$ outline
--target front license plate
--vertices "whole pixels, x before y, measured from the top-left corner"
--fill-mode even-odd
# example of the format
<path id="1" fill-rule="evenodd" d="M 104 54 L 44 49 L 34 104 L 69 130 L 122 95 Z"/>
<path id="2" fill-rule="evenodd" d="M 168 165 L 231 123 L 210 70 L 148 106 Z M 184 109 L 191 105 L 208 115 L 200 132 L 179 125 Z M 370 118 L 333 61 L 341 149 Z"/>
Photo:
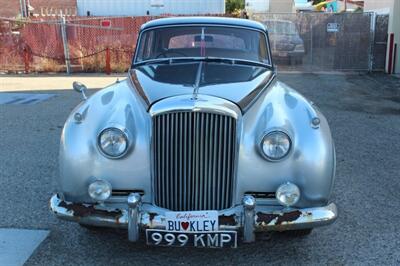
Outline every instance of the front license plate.
<path id="1" fill-rule="evenodd" d="M 146 232 L 147 245 L 158 246 L 190 247 L 224 248 L 227 247 L 233 248 L 237 247 L 237 231 L 227 231 L 205 232 L 206 233 L 198 232 L 173 232 L 165 230 L 147 229 Z"/>
<path id="2" fill-rule="evenodd" d="M 218 221 L 218 212 L 213 210 L 207 210 L 205 211 L 198 211 L 166 212 L 165 217 L 165 228 L 167 231 L 182 232 L 214 232 L 218 231 L 219 226 Z"/>

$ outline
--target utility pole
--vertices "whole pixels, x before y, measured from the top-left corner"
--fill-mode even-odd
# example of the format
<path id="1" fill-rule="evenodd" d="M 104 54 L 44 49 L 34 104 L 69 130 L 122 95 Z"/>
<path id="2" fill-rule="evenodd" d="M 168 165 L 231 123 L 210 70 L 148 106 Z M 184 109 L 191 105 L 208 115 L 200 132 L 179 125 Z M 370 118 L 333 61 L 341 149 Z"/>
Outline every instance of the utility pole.
<path id="1" fill-rule="evenodd" d="M 29 6 L 30 8 L 30 0 L 25 0 L 26 2 L 26 11 L 27 17 L 30 17 Z"/>
<path id="2" fill-rule="evenodd" d="M 344 11 L 347 12 L 347 0 L 344 0 L 345 7 Z"/>
<path id="3" fill-rule="evenodd" d="M 22 4 L 22 0 L 19 0 L 20 4 L 20 13 L 23 18 L 23 11 Z"/>
<path id="4" fill-rule="evenodd" d="M 63 44 L 64 49 L 64 53 L 66 68 L 67 74 L 70 74 L 71 72 L 69 52 L 68 42 L 67 35 L 66 26 L 66 22 L 65 18 L 62 14 L 62 11 L 61 14 L 61 32 Z"/>
<path id="5" fill-rule="evenodd" d="M 27 17 L 27 10 L 26 1 L 24 0 L 20 0 L 20 8 L 21 16 L 23 17 Z"/>

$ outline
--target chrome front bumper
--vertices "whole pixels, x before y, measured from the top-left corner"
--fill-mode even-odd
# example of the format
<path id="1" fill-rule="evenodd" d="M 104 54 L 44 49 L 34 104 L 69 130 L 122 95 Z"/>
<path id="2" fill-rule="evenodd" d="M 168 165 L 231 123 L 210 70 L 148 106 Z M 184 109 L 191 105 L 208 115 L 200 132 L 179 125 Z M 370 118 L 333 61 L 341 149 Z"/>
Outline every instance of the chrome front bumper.
<path id="1" fill-rule="evenodd" d="M 219 230 L 235 230 L 243 232 L 243 242 L 251 242 L 255 241 L 255 232 L 280 231 L 313 228 L 319 226 L 327 225 L 333 223 L 337 217 L 337 209 L 334 203 L 321 207 L 298 209 L 288 209 L 272 210 L 266 206 L 257 206 L 254 198 L 246 195 L 243 199 L 243 204 L 230 209 L 224 210 L 219 212 Z M 99 204 L 85 204 L 68 202 L 61 199 L 57 193 L 50 198 L 50 209 L 58 218 L 76 222 L 83 224 L 104 227 L 128 229 L 128 236 L 130 241 L 137 241 L 141 233 L 146 229 L 165 229 L 164 221 L 166 209 L 161 209 L 147 203 L 142 203 L 139 194 L 130 194 L 127 200 L 127 209 L 122 209 L 106 207 Z"/>

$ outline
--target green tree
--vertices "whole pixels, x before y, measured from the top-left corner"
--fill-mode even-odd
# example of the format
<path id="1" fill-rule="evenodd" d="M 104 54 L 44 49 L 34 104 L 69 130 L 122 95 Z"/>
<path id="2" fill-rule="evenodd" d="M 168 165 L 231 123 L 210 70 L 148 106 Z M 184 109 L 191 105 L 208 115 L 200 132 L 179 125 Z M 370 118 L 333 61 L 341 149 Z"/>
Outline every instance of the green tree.
<path id="1" fill-rule="evenodd" d="M 231 13 L 235 11 L 236 10 L 240 9 L 244 9 L 245 4 L 245 0 L 226 0 L 226 11 L 227 13 Z"/>

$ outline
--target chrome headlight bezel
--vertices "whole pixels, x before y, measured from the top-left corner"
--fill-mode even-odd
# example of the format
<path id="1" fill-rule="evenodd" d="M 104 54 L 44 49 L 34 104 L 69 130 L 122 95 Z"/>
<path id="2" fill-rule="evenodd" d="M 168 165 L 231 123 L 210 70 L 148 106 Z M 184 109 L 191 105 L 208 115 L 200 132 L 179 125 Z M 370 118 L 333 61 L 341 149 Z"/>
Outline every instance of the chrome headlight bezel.
<path id="1" fill-rule="evenodd" d="M 101 130 L 97 137 L 97 147 L 101 154 L 107 158 L 112 159 L 118 159 L 124 157 L 128 152 L 131 147 L 131 140 L 129 132 L 124 128 L 119 126 L 113 125 L 112 125 Z M 113 131 L 118 132 L 122 136 L 125 141 L 125 148 L 121 153 L 117 154 L 111 154 L 105 151 L 101 143 L 101 139 L 104 133 L 108 132 L 106 131 Z"/>
<path id="2" fill-rule="evenodd" d="M 275 130 L 264 133 L 262 136 L 258 146 L 260 154 L 264 157 L 263 158 L 269 161 L 274 162 L 280 161 L 287 157 L 290 153 L 292 149 L 292 139 L 288 133 L 282 130 Z M 265 138 L 270 138 L 275 135 L 279 135 L 278 134 L 285 137 L 287 139 L 288 143 L 288 147 L 285 153 L 282 155 L 278 157 L 273 157 L 265 153 L 264 148 Z"/>

